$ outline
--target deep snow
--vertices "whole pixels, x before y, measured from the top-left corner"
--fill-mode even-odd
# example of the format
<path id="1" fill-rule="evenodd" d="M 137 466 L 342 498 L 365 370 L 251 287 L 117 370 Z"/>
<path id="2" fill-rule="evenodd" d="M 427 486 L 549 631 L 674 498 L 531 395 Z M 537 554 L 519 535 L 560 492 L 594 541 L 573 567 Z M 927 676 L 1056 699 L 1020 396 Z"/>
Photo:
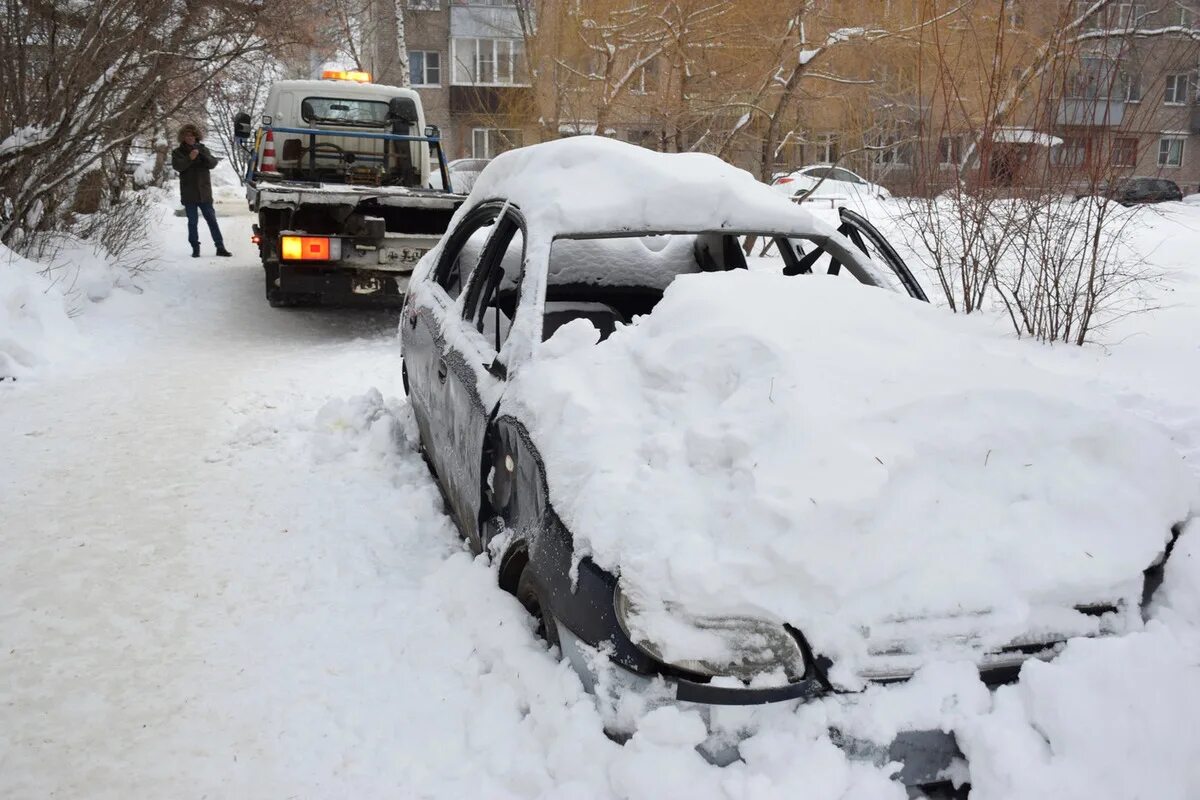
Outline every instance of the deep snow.
<path id="1" fill-rule="evenodd" d="M 144 279 L 144 295 L 118 290 L 74 321 L 81 346 L 0 387 L 0 601 L 0 797 L 712 797 L 901 798 L 886 769 L 848 760 L 827 738 L 828 724 L 880 742 L 905 725 L 954 729 L 969 757 L 974 797 L 1189 798 L 1200 795 L 1200 744 L 1194 724 L 1200 705 L 1200 528 L 1194 523 L 1180 540 L 1154 620 L 1145 632 L 1123 639 L 1072 642 L 1056 662 L 1028 666 L 1021 682 L 990 695 L 964 662 L 932 664 L 907 685 L 810 705 L 727 710 L 726 721 L 754 732 L 742 745 L 744 761 L 723 769 L 706 764 L 692 748 L 705 734 L 696 714 L 667 707 L 650 712 L 623 748 L 602 735 L 599 713 L 570 670 L 539 645 L 521 608 L 496 588 L 491 570 L 465 553 L 418 456 L 401 394 L 393 315 L 343 311 L 270 310 L 248 245 L 249 217 L 222 220 L 237 259 L 186 259 L 182 218 L 167 218 L 161 271 Z M 1181 208 L 1144 226 L 1153 258 L 1184 269 L 1171 285 L 1173 308 L 1131 322 L 1128 342 L 1081 351 L 1022 344 L 1030 360 L 1130 409 L 1169 436 L 1194 471 L 1200 457 L 1199 285 L 1189 259 L 1200 239 L 1200 209 Z"/>

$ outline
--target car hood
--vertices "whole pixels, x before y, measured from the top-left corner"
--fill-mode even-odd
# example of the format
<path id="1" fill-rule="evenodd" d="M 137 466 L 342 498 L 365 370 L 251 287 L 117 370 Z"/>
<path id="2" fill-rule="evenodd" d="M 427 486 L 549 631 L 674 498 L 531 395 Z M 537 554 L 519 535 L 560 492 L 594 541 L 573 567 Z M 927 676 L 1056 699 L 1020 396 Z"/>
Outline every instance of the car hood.
<path id="1" fill-rule="evenodd" d="M 574 537 L 576 551 L 613 572 L 642 611 L 641 633 L 677 656 L 705 644 L 678 625 L 680 617 L 751 616 L 791 624 L 849 671 L 862 671 L 881 641 L 914 638 L 880 631 L 899 620 L 957 620 L 956 640 L 979 653 L 1031 632 L 1086 631 L 1094 618 L 1073 609 L 1100 602 L 1136 609 L 1143 570 L 1162 554 L 1173 524 L 1187 515 L 1193 480 L 1173 446 L 1158 430 L 1098 398 L 1096 391 L 1031 366 L 1035 347 L 994 333 L 986 324 L 845 279 L 741 272 L 678 277 L 654 312 L 596 345 L 595 331 L 582 320 L 562 327 L 512 382 L 504 405 L 528 427 L 544 461 L 551 501 Z M 911 627 L 917 641 L 938 639 Z"/>

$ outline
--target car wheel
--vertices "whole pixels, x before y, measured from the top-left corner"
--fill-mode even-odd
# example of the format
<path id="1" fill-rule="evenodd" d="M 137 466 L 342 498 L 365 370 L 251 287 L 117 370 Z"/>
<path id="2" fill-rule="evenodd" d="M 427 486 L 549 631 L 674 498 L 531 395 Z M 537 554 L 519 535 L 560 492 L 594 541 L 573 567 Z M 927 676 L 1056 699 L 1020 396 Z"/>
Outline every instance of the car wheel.
<path id="1" fill-rule="evenodd" d="M 552 613 L 549 608 L 546 593 L 534 575 L 530 566 L 526 566 L 521 575 L 517 590 L 517 598 L 525 608 L 537 621 L 536 633 L 541 638 L 552 648 L 560 645 L 556 624 Z"/>

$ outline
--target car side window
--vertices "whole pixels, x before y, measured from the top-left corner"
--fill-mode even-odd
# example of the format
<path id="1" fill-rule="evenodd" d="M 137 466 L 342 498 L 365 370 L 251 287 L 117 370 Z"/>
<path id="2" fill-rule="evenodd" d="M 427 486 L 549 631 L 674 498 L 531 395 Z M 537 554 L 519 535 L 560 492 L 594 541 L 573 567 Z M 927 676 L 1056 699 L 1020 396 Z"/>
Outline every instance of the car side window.
<path id="1" fill-rule="evenodd" d="M 435 282 L 444 289 L 451 300 L 456 299 L 461 293 L 468 279 L 482 256 L 486 244 L 495 226 L 498 209 L 482 212 L 474 219 L 469 219 L 455 231 L 444 252 L 435 275 Z"/>
<path id="2" fill-rule="evenodd" d="M 502 349 L 515 318 L 520 295 L 520 288 L 524 262 L 524 236 L 519 219 L 510 213 L 501 220 L 487 248 L 482 269 L 472 280 L 464 308 L 464 318 L 480 332 L 497 353 Z"/>
<path id="3" fill-rule="evenodd" d="M 860 184 L 865 183 L 857 175 L 844 169 L 836 168 L 831 171 L 831 179 L 854 184 Z"/>

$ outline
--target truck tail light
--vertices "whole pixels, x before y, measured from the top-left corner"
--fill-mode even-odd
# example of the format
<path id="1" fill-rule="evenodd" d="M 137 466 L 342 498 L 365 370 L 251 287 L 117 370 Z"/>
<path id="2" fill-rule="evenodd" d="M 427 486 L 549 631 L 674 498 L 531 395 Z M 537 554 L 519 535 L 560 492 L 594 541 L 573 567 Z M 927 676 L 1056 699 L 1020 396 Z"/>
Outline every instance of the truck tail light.
<path id="1" fill-rule="evenodd" d="M 286 235 L 281 237 L 281 248 L 280 252 L 282 260 L 298 260 L 321 261 L 336 260 L 340 255 L 340 240 L 334 242 L 330 237 L 314 236 L 292 236 Z"/>

